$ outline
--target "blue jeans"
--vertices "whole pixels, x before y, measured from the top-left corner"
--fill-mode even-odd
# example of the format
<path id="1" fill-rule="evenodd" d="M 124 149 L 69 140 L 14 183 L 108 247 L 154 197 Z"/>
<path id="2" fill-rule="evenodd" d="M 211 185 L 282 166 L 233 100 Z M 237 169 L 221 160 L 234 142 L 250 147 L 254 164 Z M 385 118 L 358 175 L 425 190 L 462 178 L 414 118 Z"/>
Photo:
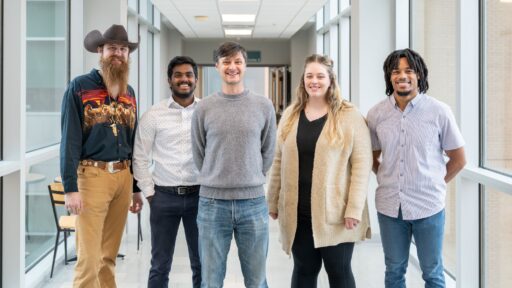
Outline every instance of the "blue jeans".
<path id="1" fill-rule="evenodd" d="M 232 239 L 233 233 L 238 249 L 238 254 L 240 261 L 245 287 L 250 288 L 266 288 L 266 259 L 268 248 L 269 231 L 268 226 L 268 208 L 264 197 L 242 200 L 223 200 L 200 197 L 197 221 L 199 233 L 199 248 L 202 271 L 202 288 L 219 288 L 223 286 L 226 270 L 226 262 Z"/>
<path id="2" fill-rule="evenodd" d="M 408 263 L 410 245 L 412 236 L 414 236 L 418 258 L 422 272 L 422 277 L 425 282 L 425 288 L 432 288 L 445 287 L 444 272 L 442 258 L 442 248 L 444 231 L 445 215 L 444 209 L 436 214 L 426 218 L 415 220 L 403 220 L 401 210 L 399 210 L 398 218 L 389 217 L 380 213 L 378 215 L 381 237 L 385 258 L 386 271 L 385 274 L 385 288 L 405 288 L 405 275 Z"/>

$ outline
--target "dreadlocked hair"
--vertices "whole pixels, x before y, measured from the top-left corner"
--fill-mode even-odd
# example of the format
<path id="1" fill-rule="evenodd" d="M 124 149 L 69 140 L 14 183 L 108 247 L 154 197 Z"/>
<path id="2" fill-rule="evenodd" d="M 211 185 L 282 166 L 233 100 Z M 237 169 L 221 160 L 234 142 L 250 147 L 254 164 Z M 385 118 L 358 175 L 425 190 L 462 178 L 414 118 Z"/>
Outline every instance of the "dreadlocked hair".
<path id="1" fill-rule="evenodd" d="M 283 126 L 279 135 L 280 140 L 284 141 L 290 132 L 294 123 L 299 116 L 302 110 L 304 110 L 309 99 L 309 96 L 305 88 L 304 78 L 305 76 L 305 69 L 309 63 L 318 63 L 322 65 L 326 68 L 330 82 L 330 85 L 325 94 L 325 99 L 329 106 L 326 124 L 327 134 L 327 138 L 330 145 L 337 145 L 343 143 L 343 135 L 340 124 L 343 108 L 353 108 L 352 104 L 342 99 L 339 87 L 337 83 L 336 76 L 333 70 L 333 61 L 326 55 L 313 54 L 306 58 L 304 68 L 299 85 L 296 90 L 296 96 L 294 101 L 287 110 L 286 114 L 289 115 L 282 124 Z"/>
<path id="2" fill-rule="evenodd" d="M 426 93 L 429 87 L 428 80 L 428 70 L 424 61 L 420 55 L 416 52 L 410 49 L 401 49 L 393 52 L 387 57 L 383 65 L 384 74 L 386 85 L 386 95 L 391 96 L 394 91 L 391 81 L 391 75 L 393 70 L 398 68 L 399 64 L 400 58 L 406 58 L 408 62 L 410 68 L 414 70 L 418 78 L 418 89 L 420 93 Z"/>

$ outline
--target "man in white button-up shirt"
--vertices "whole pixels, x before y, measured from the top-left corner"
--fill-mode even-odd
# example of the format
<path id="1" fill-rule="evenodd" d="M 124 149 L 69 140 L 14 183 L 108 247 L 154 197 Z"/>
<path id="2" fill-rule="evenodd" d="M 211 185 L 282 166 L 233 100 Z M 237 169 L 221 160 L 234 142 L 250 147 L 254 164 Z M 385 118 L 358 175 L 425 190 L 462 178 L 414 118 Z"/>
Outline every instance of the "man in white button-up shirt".
<path id="1" fill-rule="evenodd" d="M 148 288 L 159 288 L 168 287 L 169 276 L 178 228 L 181 220 L 183 221 L 191 265 L 193 288 L 199 288 L 201 281 L 201 265 L 199 260 L 198 243 L 198 233 L 196 221 L 199 195 L 199 187 L 197 181 L 198 171 L 192 159 L 191 144 L 191 118 L 197 103 L 194 94 L 197 81 L 197 66 L 193 59 L 183 56 L 177 56 L 170 61 L 167 72 L 168 80 L 172 94 L 170 98 L 162 101 L 154 106 L 142 116 L 136 134 L 133 161 L 134 178 L 138 180 L 138 185 L 150 203 L 150 219 L 152 251 L 151 267 L 148 282 Z"/>
<path id="2" fill-rule="evenodd" d="M 442 261 L 442 249 L 444 230 L 444 213 L 446 185 L 465 166 L 464 141 L 450 108 L 445 104 L 425 94 L 428 89 L 428 70 L 421 56 L 409 49 L 395 51 L 389 55 L 384 64 L 387 97 L 368 112 L 368 124 L 370 128 L 374 160 L 374 171 L 377 175 L 378 186 L 376 194 L 376 203 L 386 266 L 385 281 L 385 288 L 405 288 L 405 277 L 412 235 L 414 237 L 419 261 L 426 287 L 437 288 L 445 287 L 444 272 Z M 445 163 L 444 152 L 449 160 Z"/>

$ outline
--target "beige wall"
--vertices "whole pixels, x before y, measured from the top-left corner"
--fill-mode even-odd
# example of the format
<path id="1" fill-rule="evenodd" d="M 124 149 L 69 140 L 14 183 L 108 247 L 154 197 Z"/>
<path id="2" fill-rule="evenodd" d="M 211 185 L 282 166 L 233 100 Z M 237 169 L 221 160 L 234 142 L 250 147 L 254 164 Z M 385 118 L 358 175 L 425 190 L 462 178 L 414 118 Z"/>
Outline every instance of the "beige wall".
<path id="1" fill-rule="evenodd" d="M 257 65 L 290 65 L 290 41 L 277 39 L 278 40 L 258 39 L 242 39 L 238 40 L 234 39 L 231 41 L 237 41 L 248 50 L 261 51 L 261 62 Z M 192 57 L 198 64 L 205 65 L 213 65 L 213 55 L 214 51 L 221 43 L 231 39 L 185 39 L 183 42 L 183 54 Z"/>

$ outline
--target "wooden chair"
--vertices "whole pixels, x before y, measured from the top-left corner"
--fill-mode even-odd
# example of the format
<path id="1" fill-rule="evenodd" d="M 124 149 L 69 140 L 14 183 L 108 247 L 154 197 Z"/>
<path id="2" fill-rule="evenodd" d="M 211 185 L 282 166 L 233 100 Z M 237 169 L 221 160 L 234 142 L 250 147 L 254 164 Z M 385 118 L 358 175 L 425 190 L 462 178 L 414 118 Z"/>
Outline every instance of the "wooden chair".
<path id="1" fill-rule="evenodd" d="M 59 242 L 59 237 L 61 232 L 65 233 L 64 234 L 64 244 L 65 254 L 64 261 L 66 266 L 70 261 L 75 261 L 76 257 L 68 259 L 67 252 L 67 238 L 70 233 L 75 231 L 76 216 L 67 214 L 68 215 L 59 215 L 57 209 L 58 206 L 64 206 L 65 202 L 64 195 L 64 191 L 62 183 L 55 182 L 48 185 L 49 193 L 53 211 L 57 231 L 55 244 L 50 278 L 52 278 L 53 274 L 57 250 Z"/>

